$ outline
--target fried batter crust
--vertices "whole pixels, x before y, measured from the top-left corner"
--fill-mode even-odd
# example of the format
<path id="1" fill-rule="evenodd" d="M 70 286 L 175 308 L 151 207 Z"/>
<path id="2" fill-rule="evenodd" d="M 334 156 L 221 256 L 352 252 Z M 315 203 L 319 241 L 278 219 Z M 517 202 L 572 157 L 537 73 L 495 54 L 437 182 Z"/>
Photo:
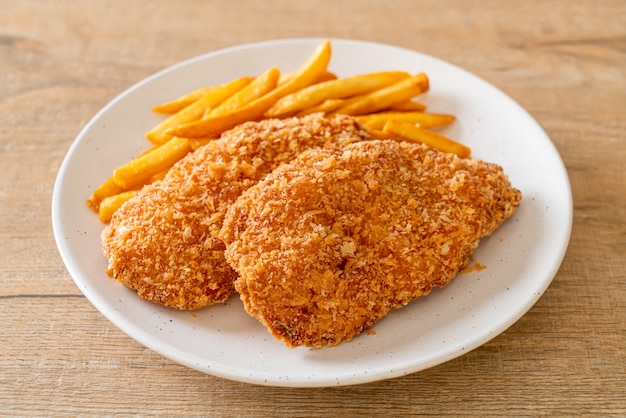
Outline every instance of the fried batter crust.
<path id="1" fill-rule="evenodd" d="M 463 159 L 421 145 L 378 140 L 354 143 L 341 150 L 308 150 L 290 163 L 281 166 L 256 185 L 242 194 L 227 212 L 220 235 L 226 244 L 226 259 L 240 275 L 235 284 L 248 313 L 260 320 L 274 336 L 290 347 L 303 346 L 314 347 L 331 346 L 350 339 L 366 330 L 393 309 L 400 308 L 419 296 L 426 295 L 436 286 L 445 286 L 466 265 L 480 238 L 489 235 L 507 218 L 513 214 L 521 199 L 521 193 L 512 187 L 499 166 L 471 159 Z"/>
<path id="2" fill-rule="evenodd" d="M 271 120 L 245 123 L 222 135 L 220 139 L 212 142 L 185 157 L 172 168 L 164 179 L 147 186 L 118 210 L 102 234 L 102 250 L 108 261 L 108 274 L 149 301 L 185 310 L 197 309 L 215 303 L 225 301 L 234 291 L 233 282 L 237 275 L 224 260 L 224 245 L 217 237 L 226 210 L 244 190 L 255 184 L 280 164 L 289 161 L 306 149 L 316 146 L 338 146 L 368 138 L 351 117 L 343 116 L 330 119 L 315 115 L 299 119 Z"/>

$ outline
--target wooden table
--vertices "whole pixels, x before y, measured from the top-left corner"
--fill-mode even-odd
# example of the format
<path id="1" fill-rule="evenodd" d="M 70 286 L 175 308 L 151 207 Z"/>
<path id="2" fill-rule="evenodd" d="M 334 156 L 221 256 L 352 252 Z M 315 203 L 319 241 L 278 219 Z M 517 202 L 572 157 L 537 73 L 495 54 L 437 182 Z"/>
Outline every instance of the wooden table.
<path id="1" fill-rule="evenodd" d="M 150 415 L 182 416 L 463 415 L 596 415 L 626 415 L 626 7 L 625 1 L 430 1 L 322 0 L 309 2 L 239 0 L 227 1 L 68 0 L 64 1 L 0 0 L 0 279 L 0 416 Z M 474 351 L 436 367 L 401 378 L 348 387 L 307 389 L 261 387 L 217 378 L 180 366 L 141 346 L 110 323 L 83 296 L 66 271 L 53 240 L 50 211 L 53 183 L 62 159 L 78 132 L 101 107 L 126 88 L 160 69 L 187 58 L 224 47 L 261 40 L 312 36 L 362 39 L 398 45 L 433 55 L 465 68 L 507 92 L 537 119 L 553 140 L 566 165 L 573 189 L 574 221 L 569 250 L 551 286 L 535 306 L 510 329 Z"/>

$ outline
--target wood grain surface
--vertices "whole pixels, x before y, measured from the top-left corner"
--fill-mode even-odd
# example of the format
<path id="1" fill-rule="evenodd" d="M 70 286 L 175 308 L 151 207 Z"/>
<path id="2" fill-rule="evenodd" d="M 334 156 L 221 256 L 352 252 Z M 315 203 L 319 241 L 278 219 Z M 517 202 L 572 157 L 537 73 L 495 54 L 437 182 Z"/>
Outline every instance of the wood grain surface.
<path id="1" fill-rule="evenodd" d="M 0 416 L 358 416 L 540 416 L 626 416 L 626 3 L 622 0 L 433 1 L 385 0 L 246 1 L 80 0 L 66 1 L 0 0 L 0 324 Z M 463 67 L 502 89 L 529 111 L 550 135 L 567 167 L 574 198 L 574 220 L 569 250 L 552 284 L 535 306 L 511 328 L 480 348 L 447 363 L 401 378 L 341 388 L 296 389 L 261 387 L 212 377 L 180 366 L 139 345 L 103 317 L 76 288 L 58 254 L 52 233 L 50 209 L 53 184 L 62 159 L 79 131 L 99 109 L 126 88 L 154 72 L 182 60 L 221 48 L 254 41 L 311 36 L 360 39 L 392 44 L 424 52 Z"/>

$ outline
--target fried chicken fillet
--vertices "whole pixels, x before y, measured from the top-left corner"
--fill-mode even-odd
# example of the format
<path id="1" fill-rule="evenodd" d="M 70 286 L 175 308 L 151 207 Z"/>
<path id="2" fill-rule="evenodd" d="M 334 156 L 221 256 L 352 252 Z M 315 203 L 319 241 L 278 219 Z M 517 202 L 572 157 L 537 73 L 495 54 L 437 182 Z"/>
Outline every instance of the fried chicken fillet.
<path id="1" fill-rule="evenodd" d="M 237 275 L 226 262 L 224 256 L 225 245 L 217 238 L 226 210 L 244 190 L 255 184 L 280 164 L 289 161 L 310 147 L 339 146 L 368 138 L 351 117 L 343 116 L 328 119 L 316 114 L 299 119 L 271 120 L 245 123 L 225 133 L 218 139 L 188 155 L 176 164 L 163 179 L 145 187 L 119 209 L 102 233 L 102 250 L 108 261 L 108 274 L 131 289 L 144 299 L 178 309 L 191 310 L 226 300 L 234 291 L 233 282 Z"/>
<path id="2" fill-rule="evenodd" d="M 512 186 L 499 166 L 471 159 L 464 159 L 417 144 L 375 140 L 350 144 L 339 150 L 310 149 L 291 162 L 278 168 L 260 182 L 242 194 L 227 212 L 220 235 L 226 244 L 226 259 L 240 275 L 235 284 L 248 313 L 260 320 L 274 336 L 290 347 L 302 346 L 313 347 L 331 346 L 350 339 L 366 330 L 391 310 L 400 308 L 416 298 L 428 294 L 433 287 L 446 286 L 465 265 L 481 238 L 490 234 L 516 210 L 522 194 Z"/>

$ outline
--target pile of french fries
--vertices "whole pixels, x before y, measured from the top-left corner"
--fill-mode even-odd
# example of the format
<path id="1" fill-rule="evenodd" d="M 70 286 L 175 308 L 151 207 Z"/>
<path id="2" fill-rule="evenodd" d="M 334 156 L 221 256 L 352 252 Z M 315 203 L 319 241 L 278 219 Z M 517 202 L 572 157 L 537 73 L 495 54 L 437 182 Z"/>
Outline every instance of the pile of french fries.
<path id="1" fill-rule="evenodd" d="M 101 221 L 107 223 L 118 208 L 147 184 L 164 177 L 173 164 L 193 150 L 219 137 L 224 132 L 246 121 L 257 121 L 267 118 L 284 118 L 322 112 L 327 115 L 342 114 L 354 116 L 362 127 L 375 138 L 420 142 L 443 151 L 467 157 L 471 154 L 469 148 L 434 131 L 430 128 L 451 124 L 455 119 L 455 115 L 427 113 L 425 106 L 413 100 L 429 89 L 429 78 L 423 73 L 413 75 L 403 71 L 390 71 L 370 73 L 340 79 L 328 70 L 331 54 L 331 41 L 325 41 L 318 45 L 306 62 L 295 72 L 282 74 L 278 68 L 270 68 L 257 77 L 241 77 L 224 84 L 200 88 L 173 101 L 153 106 L 152 111 L 169 115 L 145 135 L 152 147 L 129 162 L 115 169 L 112 176 L 95 190 L 86 203 L 98 214 Z"/>

